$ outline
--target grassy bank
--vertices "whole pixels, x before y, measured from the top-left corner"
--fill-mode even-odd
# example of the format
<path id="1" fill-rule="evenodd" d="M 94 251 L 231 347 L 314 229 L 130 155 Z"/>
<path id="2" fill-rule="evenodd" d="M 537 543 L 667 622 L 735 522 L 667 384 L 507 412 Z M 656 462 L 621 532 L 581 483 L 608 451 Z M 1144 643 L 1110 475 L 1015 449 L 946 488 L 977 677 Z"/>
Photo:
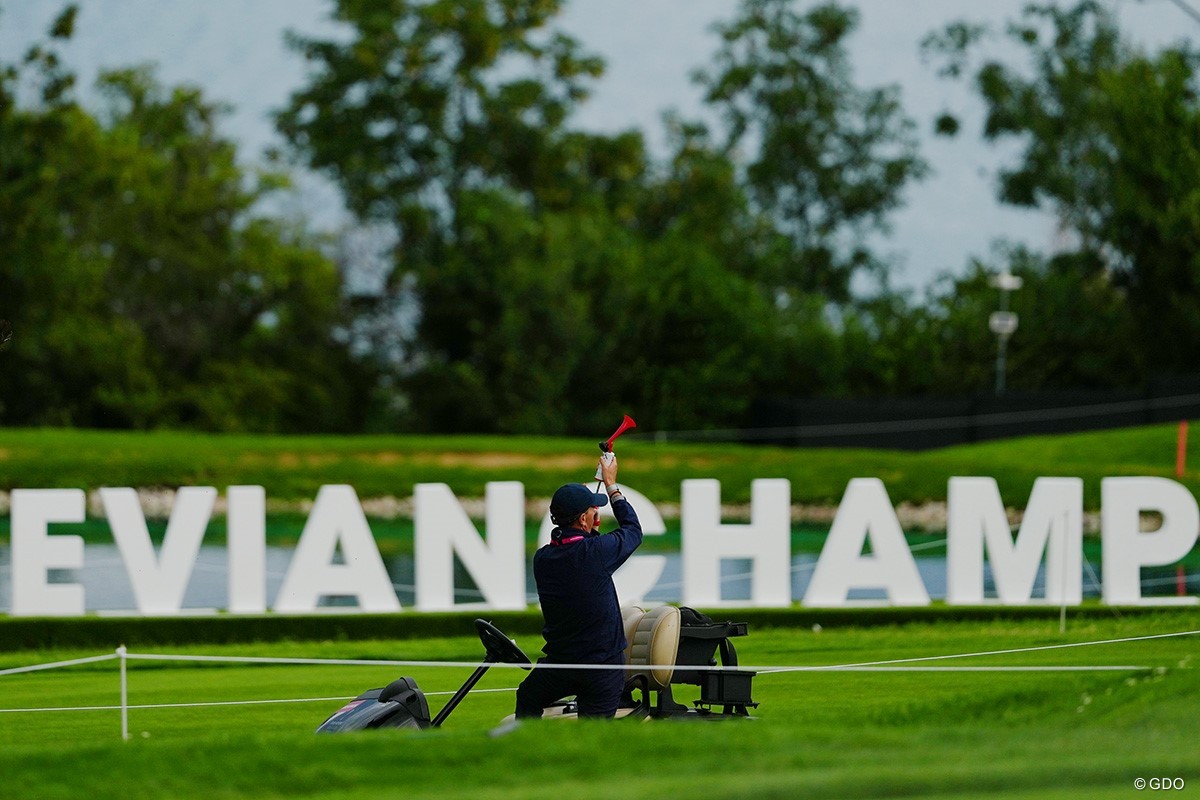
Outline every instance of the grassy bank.
<path id="1" fill-rule="evenodd" d="M 8 795 L 24 798 L 167 796 L 330 798 L 425 797 L 501 798 L 702 796 L 847 798 L 904 797 L 1079 798 L 1135 796 L 1134 779 L 1164 776 L 1185 779 L 1188 795 L 1200 781 L 1200 762 L 1193 731 L 1200 707 L 1196 636 L 908 663 L 940 670 L 871 672 L 832 671 L 762 674 L 754 682 L 759 721 L 739 725 L 529 723 L 500 738 L 487 734 L 510 709 L 519 671 L 494 669 L 472 694 L 440 730 L 316 737 L 311 730 L 345 698 L 406 673 L 428 692 L 450 692 L 466 677 L 463 669 L 209 664 L 134 662 L 130 670 L 130 702 L 140 706 L 323 697 L 319 702 L 131 709 L 132 742 L 119 741 L 119 714 L 112 710 L 0 714 L 0 766 Z M 742 663 L 757 665 L 832 665 L 1080 643 L 1194 630 L 1193 612 L 1075 620 L 1064 637 L 1051 620 L 916 622 L 896 626 L 756 629 L 738 645 Z M 475 638 L 447 629 L 448 638 L 155 648 L 185 654 L 472 660 L 482 651 Z M 111 663 L 0 678 L 0 703 L 5 709 L 113 705 L 117 698 L 117 672 Z M 1115 671 L 946 672 L 954 666 L 1121 666 Z M 91 653 L 43 651 L 0 655 L 0 668 Z M 530 652 L 540 640 L 525 635 L 518 640 Z M 435 712 L 447 698 L 436 694 L 429 702 Z"/>
<path id="2" fill-rule="evenodd" d="M 522 481 L 527 497 L 548 497 L 563 481 L 588 479 L 595 464 L 596 442 L 578 439 L 463 436 L 296 437 L 12 429 L 0 429 L 0 489 L 68 487 L 91 489 L 106 486 L 264 485 L 271 500 L 289 502 L 311 500 L 322 484 L 350 483 L 362 497 L 410 496 L 415 483 L 444 482 L 462 497 L 482 497 L 487 481 Z M 680 481 L 697 478 L 719 478 L 725 503 L 748 503 L 753 478 L 789 478 L 794 504 L 837 504 L 851 477 L 878 477 L 884 481 L 894 504 L 944 500 L 949 476 L 980 475 L 996 477 L 1007 504 L 1022 506 L 1038 476 L 1074 476 L 1084 479 L 1086 508 L 1097 509 L 1102 477 L 1130 475 L 1174 476 L 1176 425 L 1159 425 L 1121 430 L 1008 440 L 915 453 L 876 450 L 790 449 L 728 445 L 660 444 L 633 434 L 620 441 L 621 479 L 658 503 L 678 503 Z M 1195 456 L 1182 481 L 1195 493 L 1200 493 L 1200 456 Z"/>

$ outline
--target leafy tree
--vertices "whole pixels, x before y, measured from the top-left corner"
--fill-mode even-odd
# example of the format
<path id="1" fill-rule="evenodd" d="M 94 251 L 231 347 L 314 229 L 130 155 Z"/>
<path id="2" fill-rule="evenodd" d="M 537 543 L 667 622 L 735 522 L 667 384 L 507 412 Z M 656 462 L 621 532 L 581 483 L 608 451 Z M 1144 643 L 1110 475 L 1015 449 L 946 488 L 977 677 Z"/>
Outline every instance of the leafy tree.
<path id="1" fill-rule="evenodd" d="M 1099 2 L 1084 0 L 1069 8 L 1031 5 L 1006 33 L 1025 50 L 1026 68 L 994 60 L 971 67 L 978 42 L 991 32 L 961 22 L 928 39 L 927 50 L 944 58 L 943 72 L 953 77 L 971 72 L 987 108 L 984 135 L 988 140 L 1014 140 L 1022 145 L 1021 155 L 1000 175 L 999 197 L 1011 204 L 1051 209 L 1077 241 L 1076 254 L 1063 262 L 1085 277 L 1099 271 L 1125 295 L 1134 319 L 1139 361 L 1152 370 L 1194 370 L 1200 335 L 1200 104 L 1197 99 L 1196 69 L 1200 55 L 1186 43 L 1149 53 L 1131 46 L 1121 35 L 1114 18 Z M 1106 341 L 1121 348 L 1114 331 Z"/>
<path id="2" fill-rule="evenodd" d="M 1121 292 L 1102 271 L 1081 269 L 1074 256 L 1068 255 L 1047 259 L 1018 247 L 1003 255 L 1005 268 L 1023 279 L 1023 287 L 1011 295 L 1010 306 L 1022 323 L 1009 342 L 1007 385 L 1014 389 L 1103 388 L 1136 384 L 1142 373 L 1140 356 L 1133 334 L 1133 319 Z M 943 280 L 935 289 L 927 310 L 933 324 L 935 359 L 930 362 L 932 384 L 960 391 L 990 391 L 994 378 L 995 339 L 985 324 L 989 314 L 997 307 L 998 291 L 990 282 L 1000 268 L 977 261 L 963 277 Z"/>
<path id="3" fill-rule="evenodd" d="M 251 188 L 232 144 L 216 133 L 217 108 L 192 89 L 163 89 L 147 70 L 122 70 L 101 77 L 105 108 L 95 117 L 72 100 L 73 77 L 62 68 L 52 41 L 69 37 L 75 13 L 69 7 L 52 28 L 51 43 L 34 48 L 22 64 L 5 66 L 0 98 L 0 315 L 12 319 L 16 332 L 0 378 L 1 419 L 11 423 L 135 427 L 178 425 L 220 430 L 345 430 L 362 424 L 359 395 L 370 379 L 337 337 L 341 321 L 340 276 L 309 239 L 283 223 L 255 214 L 254 206 L 279 180 L 270 176 Z M 42 88 L 37 102 L 28 107 L 16 102 L 22 86 Z"/>
<path id="4" fill-rule="evenodd" d="M 1000 291 L 991 284 L 993 276 L 1005 269 L 1022 278 L 1023 287 L 1011 295 L 1009 308 L 1018 314 L 1021 324 L 1008 345 L 1007 386 L 1017 390 L 1100 388 L 1137 385 L 1143 376 L 1143 357 L 1135 337 L 1135 320 L 1121 290 L 1104 271 L 1079 266 L 1075 253 L 1047 259 L 1022 247 L 1000 248 L 991 262 L 974 260 L 963 275 L 944 275 L 929 288 L 921 304 L 904 294 L 887 294 L 857 305 L 845 318 L 841 340 L 847 366 L 847 391 L 853 395 L 916 395 L 992 393 L 997 342 L 986 322 L 998 305 Z"/>
<path id="5" fill-rule="evenodd" d="M 879 271 L 883 267 L 864 241 L 869 232 L 886 229 L 886 214 L 900 205 L 905 184 L 924 175 L 927 169 L 917 154 L 913 123 L 903 115 L 896 87 L 864 89 L 854 83 L 844 42 L 858 24 L 858 12 L 829 1 L 801 13 L 790 0 L 744 0 L 734 21 L 717 27 L 723 42 L 711 69 L 697 73 L 709 103 L 720 112 L 725 124 L 724 149 L 745 172 L 740 176 L 756 209 L 768 214 L 783 241 L 773 248 L 774 259 L 763 259 L 763 278 L 786 292 L 818 294 L 840 304 L 850 299 L 851 278 L 858 271 Z"/>
<path id="6" fill-rule="evenodd" d="M 582 54 L 571 38 L 544 30 L 561 5 L 555 0 L 490 0 L 378 3 L 341 0 L 333 15 L 353 32 L 350 41 L 290 38 L 316 71 L 310 83 L 294 95 L 278 117 L 279 128 L 309 166 L 333 176 L 351 209 L 363 219 L 387 221 L 399 235 L 383 307 L 400 292 L 412 292 L 420 314 L 401 385 L 409 394 L 410 426 L 443 430 L 513 430 L 543 414 L 570 374 L 570 353 L 584 351 L 589 343 L 574 336 L 582 321 L 583 295 L 572 293 L 571 263 L 548 263 L 556 229 L 544 215 L 579 205 L 575 184 L 597 169 L 622 168 L 630 157 L 640 169 L 640 137 L 601 142 L 567 134 L 562 122 L 585 93 L 584 80 L 600 71 L 600 61 Z M 564 423 L 553 413 L 538 427 L 553 430 Z"/>
<path id="7" fill-rule="evenodd" d="M 770 312 L 752 285 L 729 270 L 702 246 L 727 220 L 704 213 L 677 171 L 660 175 L 647 158 L 641 134 L 593 135 L 568 128 L 569 115 L 603 65 L 550 26 L 561 4 L 551 0 L 491 0 L 373 3 L 342 0 L 334 13 L 352 32 L 348 41 L 292 40 L 314 67 L 314 76 L 279 115 L 279 127 L 308 165 L 331 174 L 360 218 L 389 221 L 399 234 L 389 296 L 411 290 L 420 316 L 397 386 L 406 394 L 407 425 L 419 429 L 563 432 L 602 428 L 621 408 L 632 409 L 657 428 L 727 419 L 745 405 L 748 372 L 740 345 L 763 340 L 755 331 Z M 736 315 L 727 341 L 713 336 L 713 319 L 722 312 Z M 746 302 L 757 302 L 764 313 L 743 323 Z"/>
<path id="8" fill-rule="evenodd" d="M 554 203 L 559 160 L 548 151 L 574 105 L 586 95 L 584 80 L 601 72 L 600 60 L 581 54 L 574 39 L 542 30 L 561 7 L 560 0 L 452 0 L 372 2 L 368 0 L 339 0 L 333 17 L 351 28 L 352 41 L 317 40 L 291 35 L 290 41 L 316 71 L 308 85 L 294 94 L 278 118 L 279 129 L 303 154 L 307 165 L 331 175 L 342 188 L 349 207 L 362 217 L 384 219 L 397 225 L 404 257 L 394 280 L 437 260 L 443 247 L 453 244 L 467 192 L 500 187 L 533 195 L 537 201 Z"/>
<path id="9" fill-rule="evenodd" d="M 372 3 L 340 0 L 334 14 L 350 34 L 338 40 L 291 38 L 312 68 L 312 78 L 279 115 L 279 128 L 306 164 L 333 176 L 361 219 L 388 221 L 399 234 L 385 305 L 409 291 L 420 314 L 399 377 L 412 427 L 442 430 L 590 431 L 625 408 L 657 428 L 741 425 L 756 393 L 801 389 L 815 393 L 839 382 L 840 360 L 825 304 L 847 300 L 852 272 L 876 263 L 866 248 L 848 241 L 881 226 L 903 183 L 922 172 L 892 90 L 861 91 L 851 83 L 842 42 L 855 17 L 831 5 L 800 18 L 780 3 L 748 0 L 739 23 L 730 25 L 709 99 L 725 111 L 730 133 L 719 145 L 704 126 L 671 118 L 672 154 L 664 164 L 649 159 L 640 132 L 591 135 L 569 128 L 571 113 L 604 65 L 552 28 L 559 0 L 487 0 Z M 762 148 L 747 165 L 733 155 L 753 143 Z M 773 55 L 759 57 L 755 42 L 765 37 Z"/>
<path id="10" fill-rule="evenodd" d="M 143 351 L 145 342 L 133 327 L 113 320 L 99 308 L 104 266 L 97 250 L 76 247 L 72 242 L 74 210 L 93 201 L 97 188 L 89 169 L 96 164 L 94 143 L 99 133 L 91 119 L 68 100 L 74 79 L 60 64 L 53 42 L 70 37 L 75 13 L 70 8 L 53 23 L 51 42 L 32 48 L 19 64 L 4 64 L 0 76 L 0 265 L 0 315 L 13 321 L 14 337 L 0 374 L 0 411 L 8 421 L 68 423 L 103 411 L 104 398 L 127 397 L 134 406 L 152 390 L 153 379 L 136 359 L 123 361 L 119 354 Z M 36 113 L 18 107 L 18 95 L 37 96 L 43 108 Z"/>
<path id="11" fill-rule="evenodd" d="M 638 316 L 665 315 L 654 332 L 644 332 L 635 318 L 624 323 L 635 332 L 631 346 L 646 342 L 661 342 L 654 355 L 658 369 L 676 377 L 651 379 L 661 402 L 673 402 L 680 411 L 672 426 L 685 429 L 752 424 L 747 415 L 756 397 L 778 394 L 819 394 L 838 386 L 842 367 L 836 334 L 827 315 L 827 297 L 817 294 L 780 292 L 768 267 L 788 245 L 769 216 L 754 207 L 736 164 L 705 126 L 668 117 L 672 158 L 646 185 L 638 232 L 654 244 L 638 283 L 649 283 L 647 299 L 638 309 Z M 683 323 L 692 333 L 685 339 L 671 333 Z M 680 282 L 698 286 L 691 290 L 675 288 Z M 667 386 L 680 396 L 667 396 Z"/>

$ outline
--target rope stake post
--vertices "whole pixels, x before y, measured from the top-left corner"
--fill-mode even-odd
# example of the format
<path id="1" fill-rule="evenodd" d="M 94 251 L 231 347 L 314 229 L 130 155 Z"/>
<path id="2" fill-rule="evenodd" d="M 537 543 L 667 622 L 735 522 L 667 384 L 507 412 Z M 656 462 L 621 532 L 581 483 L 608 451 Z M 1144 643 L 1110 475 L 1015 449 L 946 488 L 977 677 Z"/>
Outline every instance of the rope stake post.
<path id="1" fill-rule="evenodd" d="M 126 647 L 122 644 L 115 650 L 119 661 L 120 687 L 121 731 L 122 739 L 129 742 L 128 717 L 127 672 L 127 654 Z"/>
<path id="2" fill-rule="evenodd" d="M 1177 453 L 1175 475 L 1177 479 L 1182 479 L 1185 474 L 1188 431 L 1188 420 L 1180 420 L 1177 437 Z M 1181 563 L 1177 568 L 1176 581 L 1176 594 L 1180 597 L 1187 596 L 1186 574 L 1184 567 Z"/>
<path id="3" fill-rule="evenodd" d="M 1177 439 L 1177 451 L 1176 468 L 1175 472 L 1176 478 L 1182 478 L 1185 471 L 1188 430 L 1188 422 L 1182 419 L 1179 424 Z"/>
<path id="4" fill-rule="evenodd" d="M 1068 517 L 1068 513 L 1064 511 L 1063 518 L 1061 555 L 1063 564 L 1062 585 L 1062 600 L 1060 610 L 1059 631 L 1060 635 L 1066 634 L 1067 607 L 1067 593 L 1066 589 L 1068 581 L 1069 570 L 1068 569 L 1068 560 L 1066 555 L 1067 531 L 1069 522 Z"/>

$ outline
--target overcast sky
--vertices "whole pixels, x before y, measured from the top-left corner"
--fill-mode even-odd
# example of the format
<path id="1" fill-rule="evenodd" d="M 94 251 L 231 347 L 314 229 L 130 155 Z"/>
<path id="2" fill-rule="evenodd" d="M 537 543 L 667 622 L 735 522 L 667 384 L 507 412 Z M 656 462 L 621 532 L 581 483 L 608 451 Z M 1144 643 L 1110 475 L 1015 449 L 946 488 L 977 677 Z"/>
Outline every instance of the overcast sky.
<path id="1" fill-rule="evenodd" d="M 1005 208 L 994 201 L 995 174 L 1006 154 L 979 142 L 981 106 L 965 89 L 939 80 L 919 58 L 918 43 L 927 33 L 957 18 L 996 23 L 1015 17 L 1027 0 L 855 0 L 862 23 L 849 42 L 857 83 L 864 86 L 899 84 L 907 113 L 919 124 L 922 153 L 934 169 L 933 175 L 908 191 L 906 207 L 892 216 L 893 231 L 879 247 L 896 258 L 895 284 L 920 289 L 942 272 L 961 272 L 971 256 L 987 256 L 991 242 L 1002 237 L 1044 248 L 1054 241 L 1054 220 L 1038 213 Z M 149 62 L 158 63 L 163 82 L 200 84 L 209 96 L 235 108 L 222 125 L 224 132 L 239 141 L 245 161 L 257 158 L 265 147 L 277 141 L 268 117 L 304 79 L 304 64 L 282 44 L 286 28 L 310 34 L 331 31 L 328 0 L 82 0 L 75 38 L 65 53 L 86 87 L 99 69 Z M 661 147 L 661 113 L 671 107 L 690 117 L 701 113 L 700 95 L 688 75 L 716 50 L 711 23 L 732 16 L 737 0 L 569 0 L 560 25 L 607 61 L 607 72 L 575 120 L 579 126 L 607 132 L 636 126 L 646 132 L 653 147 Z M 1200 39 L 1200 25 L 1179 4 L 1200 5 L 1186 0 L 1106 0 L 1117 11 L 1123 28 L 1135 42 L 1155 47 L 1185 37 Z M 13 60 L 43 33 L 64 0 L 0 0 L 0 58 Z M 325 226 L 335 224 L 340 214 L 335 194 L 309 181 L 301 209 Z M 933 117 L 945 108 L 961 114 L 965 125 L 955 140 L 930 135 Z M 816 3 L 796 0 L 802 8 Z"/>

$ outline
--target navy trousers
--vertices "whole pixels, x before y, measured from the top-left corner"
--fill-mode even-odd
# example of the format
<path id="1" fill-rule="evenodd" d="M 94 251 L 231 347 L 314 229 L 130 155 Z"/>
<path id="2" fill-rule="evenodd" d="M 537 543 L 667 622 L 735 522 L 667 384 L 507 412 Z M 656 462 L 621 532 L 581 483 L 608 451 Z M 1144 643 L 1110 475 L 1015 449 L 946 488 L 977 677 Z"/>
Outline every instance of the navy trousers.
<path id="1" fill-rule="evenodd" d="M 535 667 L 517 689 L 515 714 L 517 718 L 540 718 L 545 707 L 570 696 L 577 697 L 579 717 L 612 719 L 618 707 L 625 681 L 624 670 L 558 669 L 540 669 Z M 615 665 L 624 665 L 623 653 L 604 663 Z M 538 663 L 544 663 L 545 659 L 540 659 Z"/>

